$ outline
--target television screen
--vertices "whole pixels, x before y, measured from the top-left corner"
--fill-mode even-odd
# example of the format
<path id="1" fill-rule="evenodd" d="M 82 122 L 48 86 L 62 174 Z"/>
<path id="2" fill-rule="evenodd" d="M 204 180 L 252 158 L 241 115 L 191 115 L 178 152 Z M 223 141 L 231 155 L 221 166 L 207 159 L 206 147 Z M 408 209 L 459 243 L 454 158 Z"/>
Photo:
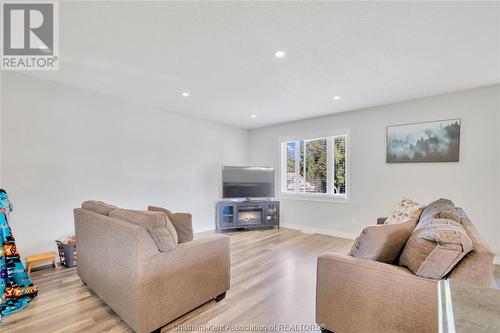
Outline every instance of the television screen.
<path id="1" fill-rule="evenodd" d="M 223 198 L 267 198 L 274 197 L 274 168 L 266 167 L 252 167 L 230 166 L 222 166 L 222 185 Z"/>

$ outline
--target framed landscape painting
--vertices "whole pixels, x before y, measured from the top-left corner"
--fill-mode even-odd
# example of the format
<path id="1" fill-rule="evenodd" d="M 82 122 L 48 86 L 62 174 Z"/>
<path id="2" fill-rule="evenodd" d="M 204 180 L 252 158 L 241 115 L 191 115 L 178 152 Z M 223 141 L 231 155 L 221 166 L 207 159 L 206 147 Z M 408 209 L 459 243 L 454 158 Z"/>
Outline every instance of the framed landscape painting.
<path id="1" fill-rule="evenodd" d="M 387 163 L 403 163 L 426 162 L 459 162 L 460 130 L 460 119 L 452 119 L 450 120 L 444 120 L 392 126 L 387 126 L 387 142 L 386 159 Z"/>

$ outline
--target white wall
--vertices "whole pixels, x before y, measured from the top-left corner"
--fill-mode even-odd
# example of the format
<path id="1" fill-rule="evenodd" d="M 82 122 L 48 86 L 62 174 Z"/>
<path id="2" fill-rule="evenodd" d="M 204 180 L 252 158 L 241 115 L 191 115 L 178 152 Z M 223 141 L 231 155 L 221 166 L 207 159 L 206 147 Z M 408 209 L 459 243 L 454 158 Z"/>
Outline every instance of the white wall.
<path id="1" fill-rule="evenodd" d="M 375 219 L 380 216 L 387 216 L 396 202 L 404 195 L 425 204 L 440 197 L 450 198 L 459 206 L 463 207 L 496 252 L 500 255 L 500 214 L 498 207 L 500 200 L 499 146 L 500 142 L 500 85 L 493 86 L 384 106 L 299 121 L 253 130 L 249 134 L 249 161 L 256 165 L 270 165 L 279 168 L 279 137 L 312 131 L 351 127 L 351 204 L 282 200 L 282 223 L 344 235 L 356 234 L 366 225 L 375 223 Z M 462 118 L 460 163 L 385 164 L 385 138 L 387 125 L 400 124 L 452 118 Z"/>
<path id="2" fill-rule="evenodd" d="M 195 228 L 200 230 L 214 226 L 214 203 L 219 195 L 219 168 L 221 164 L 247 164 L 279 166 L 279 137 L 318 130 L 347 127 L 351 128 L 351 204 L 344 204 L 282 200 L 282 223 L 347 235 L 356 234 L 363 226 L 373 223 L 376 217 L 387 215 L 402 195 L 425 203 L 439 197 L 449 197 L 465 209 L 493 248 L 500 256 L 500 216 L 498 212 L 500 197 L 500 85 L 451 94 L 283 124 L 249 131 L 242 130 L 195 118 L 127 102 L 113 97 L 69 87 L 11 72 L 3 72 L 0 126 L 1 186 L 7 189 L 15 206 L 11 222 L 22 256 L 54 249 L 54 240 L 73 233 L 72 209 L 86 199 L 99 199 L 129 208 L 143 208 L 148 204 L 162 205 L 177 211 L 193 212 Z M 462 119 L 461 136 L 460 163 L 385 164 L 385 127 L 389 125 L 458 117 Z"/>
<path id="3" fill-rule="evenodd" d="M 219 195 L 220 169 L 222 164 L 247 164 L 247 131 L 150 107 L 131 103 L 111 97 L 10 72 L 3 75 L 2 103 L 3 107 L 3 183 L 14 205 L 11 224 L 22 256 L 55 249 L 54 240 L 73 233 L 73 209 L 86 199 L 98 199 L 124 207 L 142 209 L 149 204 L 155 204 L 177 211 L 192 212 L 195 230 L 213 228 L 215 221 L 214 205 Z"/>

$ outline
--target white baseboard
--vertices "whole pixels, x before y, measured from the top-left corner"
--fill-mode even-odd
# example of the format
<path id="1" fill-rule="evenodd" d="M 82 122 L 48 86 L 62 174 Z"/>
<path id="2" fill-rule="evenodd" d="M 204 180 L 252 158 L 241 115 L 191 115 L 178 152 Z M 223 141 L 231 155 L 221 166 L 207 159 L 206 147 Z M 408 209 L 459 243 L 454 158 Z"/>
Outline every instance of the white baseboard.
<path id="1" fill-rule="evenodd" d="M 304 233 L 312 234 L 314 233 L 326 235 L 342 238 L 351 239 L 355 239 L 358 235 L 359 234 L 337 231 L 329 229 L 320 228 L 304 226 L 291 224 L 281 224 L 280 227 L 298 230 Z"/>
<path id="2" fill-rule="evenodd" d="M 500 256 L 495 256 L 494 260 L 494 264 L 496 265 L 500 265 Z"/>

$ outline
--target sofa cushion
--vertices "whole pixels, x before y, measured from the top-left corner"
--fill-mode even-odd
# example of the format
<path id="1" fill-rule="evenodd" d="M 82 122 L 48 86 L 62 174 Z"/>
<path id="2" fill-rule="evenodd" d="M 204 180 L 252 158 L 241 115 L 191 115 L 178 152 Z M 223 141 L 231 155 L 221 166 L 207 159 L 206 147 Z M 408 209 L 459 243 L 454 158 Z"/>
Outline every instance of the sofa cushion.
<path id="1" fill-rule="evenodd" d="M 434 219 L 448 219 L 457 222 L 461 222 L 460 216 L 454 204 L 451 200 L 441 198 L 429 204 L 423 211 L 420 218 L 417 228 L 423 227 L 424 226 Z"/>
<path id="2" fill-rule="evenodd" d="M 109 215 L 109 217 L 144 226 L 155 243 L 160 252 L 167 252 L 175 249 L 178 239 L 176 231 L 172 224 L 164 213 L 160 212 L 156 212 L 122 209 L 115 209 Z"/>
<path id="3" fill-rule="evenodd" d="M 365 227 L 355 241 L 348 255 L 355 257 L 373 260 L 393 264 L 415 227 L 415 221 L 411 220 L 406 222 L 395 224 L 372 225 Z"/>
<path id="4" fill-rule="evenodd" d="M 402 198 L 400 202 L 396 206 L 390 216 L 385 220 L 384 224 L 394 224 L 401 223 L 409 221 L 417 222 L 421 214 L 425 207 L 424 205 L 421 205 L 411 200 L 406 198 Z"/>
<path id="5" fill-rule="evenodd" d="M 109 213 L 114 210 L 119 208 L 118 207 L 105 203 L 101 201 L 89 200 L 83 202 L 81 207 L 84 209 L 89 210 L 102 215 L 109 216 Z"/>
<path id="6" fill-rule="evenodd" d="M 162 212 L 166 214 L 173 225 L 177 233 L 178 237 L 178 242 L 181 243 L 193 240 L 192 214 L 186 213 L 173 213 L 169 210 L 164 208 L 152 206 L 148 206 L 148 211 L 153 211 Z"/>
<path id="7" fill-rule="evenodd" d="M 469 236 L 461 224 L 455 221 L 448 219 L 432 219 L 423 226 L 416 228 L 408 240 L 400 257 L 399 264 L 408 268 L 416 275 L 421 277 L 435 279 L 441 279 L 448 274 L 465 255 L 472 250 L 473 244 Z"/>

